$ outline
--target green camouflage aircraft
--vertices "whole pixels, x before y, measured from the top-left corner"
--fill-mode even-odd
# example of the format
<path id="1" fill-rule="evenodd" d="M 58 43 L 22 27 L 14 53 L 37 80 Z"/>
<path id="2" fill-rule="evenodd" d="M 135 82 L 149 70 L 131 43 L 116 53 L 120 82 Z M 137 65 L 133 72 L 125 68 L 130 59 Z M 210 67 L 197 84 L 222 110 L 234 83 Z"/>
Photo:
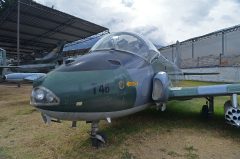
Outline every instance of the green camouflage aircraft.
<path id="1" fill-rule="evenodd" d="M 166 104 L 169 100 L 185 100 L 202 97 L 206 98 L 207 104 L 202 106 L 202 114 L 206 117 L 213 114 L 214 110 L 214 96 L 231 96 L 233 100 L 225 102 L 225 118 L 229 124 L 236 126 L 240 126 L 240 109 L 238 109 L 237 96 L 240 92 L 240 84 L 228 84 L 208 86 L 190 87 L 174 87 L 174 83 L 180 75 L 186 74 L 179 69 L 180 60 L 179 56 L 174 62 L 169 61 L 163 56 L 159 52 L 152 43 L 139 35 L 126 32 L 108 34 L 97 42 L 92 48 L 89 53 L 63 65 L 34 82 L 31 98 L 31 104 L 37 108 L 42 114 L 43 120 L 48 124 L 52 119 L 73 121 L 73 126 L 76 126 L 76 121 L 83 120 L 91 124 L 91 133 L 92 145 L 97 147 L 106 142 L 106 136 L 98 131 L 98 124 L 100 120 L 106 120 L 110 123 L 112 119 L 132 114 L 148 108 L 155 104 L 158 109 L 165 110 Z"/>

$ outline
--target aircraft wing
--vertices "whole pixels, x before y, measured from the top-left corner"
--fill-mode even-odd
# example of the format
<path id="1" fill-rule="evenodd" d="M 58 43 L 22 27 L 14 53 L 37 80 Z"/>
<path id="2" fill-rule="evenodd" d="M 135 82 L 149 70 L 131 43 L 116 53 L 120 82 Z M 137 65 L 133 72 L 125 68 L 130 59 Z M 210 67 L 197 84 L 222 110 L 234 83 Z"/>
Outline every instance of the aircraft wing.
<path id="1" fill-rule="evenodd" d="M 47 74 L 42 73 L 40 74 L 35 74 L 28 76 L 23 79 L 26 81 L 30 81 L 31 82 L 37 79 L 46 75 Z"/>
<path id="2" fill-rule="evenodd" d="M 54 63 L 50 63 L 46 64 L 30 64 L 15 66 L 0 66 L 0 68 L 11 68 L 9 69 L 14 68 L 18 68 L 26 69 L 30 68 L 28 69 L 34 68 L 32 69 L 43 68 L 55 68 L 56 64 Z"/>
<path id="3" fill-rule="evenodd" d="M 46 75 L 45 73 L 9 73 L 11 74 L 4 75 L 3 79 L 6 81 L 11 82 L 18 82 L 27 81 L 32 82 L 37 79 Z"/>
<path id="4" fill-rule="evenodd" d="M 188 87 L 170 87 L 169 90 L 169 99 L 175 99 L 192 98 L 202 97 L 217 96 L 223 96 L 235 94 L 240 94 L 240 84 L 223 84 L 221 85 L 212 85 L 206 86 Z"/>
<path id="5" fill-rule="evenodd" d="M 0 66 L 0 68 L 19 68 L 19 66 Z"/>
<path id="6" fill-rule="evenodd" d="M 240 84 L 223 84 L 221 85 L 211 85 L 207 86 L 189 87 L 173 87 L 169 88 L 169 100 L 185 100 L 194 98 L 205 97 L 207 101 L 206 103 L 207 104 L 202 106 L 202 116 L 206 117 L 207 118 L 213 114 L 214 110 L 214 96 L 231 96 L 231 102 L 230 100 L 225 102 L 224 107 L 224 114 L 226 122 L 234 126 L 240 127 L 240 111 L 238 103 L 237 94 L 240 94 Z"/>

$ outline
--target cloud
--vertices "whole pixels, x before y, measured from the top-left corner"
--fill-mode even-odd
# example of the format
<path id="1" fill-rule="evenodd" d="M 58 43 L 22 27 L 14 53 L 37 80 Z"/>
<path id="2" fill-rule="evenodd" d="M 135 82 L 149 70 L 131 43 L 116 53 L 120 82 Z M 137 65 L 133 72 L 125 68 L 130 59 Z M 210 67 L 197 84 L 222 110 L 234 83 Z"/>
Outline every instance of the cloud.
<path id="1" fill-rule="evenodd" d="M 195 1 L 191 3 L 190 4 L 187 9 L 186 13 L 183 18 L 183 21 L 189 24 L 190 25 L 195 25 L 200 23 L 206 19 L 208 18 L 209 14 L 213 8 L 217 5 L 219 1 L 217 0 L 203 0 L 201 1 Z"/>
<path id="2" fill-rule="evenodd" d="M 80 0 L 71 0 L 71 2 L 66 0 L 35 0 L 38 2 L 50 7 L 54 4 L 54 8 L 81 18 L 109 28 L 111 32 L 124 31 L 133 31 L 142 34 L 158 45 L 166 45 L 177 42 L 176 40 L 182 41 L 194 37 L 238 24 L 240 20 L 240 0 L 203 0 L 199 1 L 185 0 L 150 0 L 152 1 L 144 0 Z"/>
<path id="3" fill-rule="evenodd" d="M 151 25 L 147 25 L 145 26 L 138 27 L 131 29 L 133 30 L 129 30 L 137 33 L 138 33 L 146 37 L 155 44 L 160 45 L 164 44 L 165 43 L 164 39 L 165 37 L 164 32 L 160 29 L 162 28 L 155 26 Z"/>
<path id="4" fill-rule="evenodd" d="M 233 0 L 233 2 L 234 2 L 239 5 L 240 5 L 240 1 L 238 0 Z"/>
<path id="5" fill-rule="evenodd" d="M 132 0 L 122 0 L 122 4 L 123 4 L 127 7 L 132 7 L 134 3 L 134 1 Z"/>

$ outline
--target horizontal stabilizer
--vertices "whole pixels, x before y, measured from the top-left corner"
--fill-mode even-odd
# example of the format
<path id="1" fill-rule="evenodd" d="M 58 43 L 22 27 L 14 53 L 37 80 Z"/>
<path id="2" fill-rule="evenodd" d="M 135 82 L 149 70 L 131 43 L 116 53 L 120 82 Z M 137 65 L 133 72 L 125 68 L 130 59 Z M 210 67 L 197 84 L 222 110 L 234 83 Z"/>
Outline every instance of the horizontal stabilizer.
<path id="1" fill-rule="evenodd" d="M 217 75 L 221 73 L 215 72 L 203 72 L 205 73 L 197 72 L 176 72 L 172 73 L 168 73 L 168 75 Z"/>
<path id="2" fill-rule="evenodd" d="M 183 72 L 183 75 L 217 75 L 221 73 L 214 72 L 210 72 L 206 73 L 208 72 L 203 73 L 197 72 Z"/>

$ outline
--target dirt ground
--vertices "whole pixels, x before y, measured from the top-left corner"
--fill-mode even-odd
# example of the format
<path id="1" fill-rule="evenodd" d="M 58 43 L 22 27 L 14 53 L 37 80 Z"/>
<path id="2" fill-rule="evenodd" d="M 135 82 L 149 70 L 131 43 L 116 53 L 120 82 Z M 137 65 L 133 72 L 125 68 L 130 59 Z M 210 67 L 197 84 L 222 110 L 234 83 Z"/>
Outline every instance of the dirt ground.
<path id="1" fill-rule="evenodd" d="M 209 159 L 207 158 L 216 159 L 239 159 L 240 155 L 240 146 L 239 142 L 235 142 L 234 140 L 223 137 L 217 133 L 212 133 L 205 131 L 199 130 L 199 131 L 183 128 L 179 128 L 181 129 L 176 129 L 169 132 L 151 135 L 140 141 L 139 144 L 136 144 L 136 147 L 131 148 L 131 153 L 139 158 L 146 159 L 146 158 L 150 159 L 161 158 L 159 159 L 167 158 L 171 159 L 172 158 L 196 158 Z"/>
<path id="2" fill-rule="evenodd" d="M 107 133 L 109 142 L 106 146 L 100 149 L 95 149 L 91 147 L 88 134 L 90 126 L 84 122 L 78 122 L 77 128 L 70 128 L 71 122 L 64 122 L 61 124 L 54 123 L 50 125 L 45 125 L 42 121 L 40 114 L 33 107 L 29 105 L 29 99 L 31 92 L 31 85 L 24 85 L 20 88 L 17 88 L 16 85 L 0 85 L 0 159 L 7 159 L 16 158 L 20 159 L 33 158 L 54 158 L 58 159 L 73 158 L 96 158 L 147 159 L 170 159 L 174 158 L 199 159 L 197 158 L 206 159 L 240 159 L 240 130 L 224 124 L 222 108 L 216 108 L 216 117 L 211 121 L 201 121 L 198 116 L 199 110 L 192 107 L 193 103 L 203 102 L 199 100 L 184 103 L 185 105 L 189 104 L 190 106 L 182 108 L 186 111 L 176 111 L 177 103 L 170 103 L 169 110 L 165 113 L 156 111 L 152 109 L 126 117 L 114 120 L 112 124 L 101 123 L 102 130 Z M 218 100 L 222 102 L 220 97 Z"/>

